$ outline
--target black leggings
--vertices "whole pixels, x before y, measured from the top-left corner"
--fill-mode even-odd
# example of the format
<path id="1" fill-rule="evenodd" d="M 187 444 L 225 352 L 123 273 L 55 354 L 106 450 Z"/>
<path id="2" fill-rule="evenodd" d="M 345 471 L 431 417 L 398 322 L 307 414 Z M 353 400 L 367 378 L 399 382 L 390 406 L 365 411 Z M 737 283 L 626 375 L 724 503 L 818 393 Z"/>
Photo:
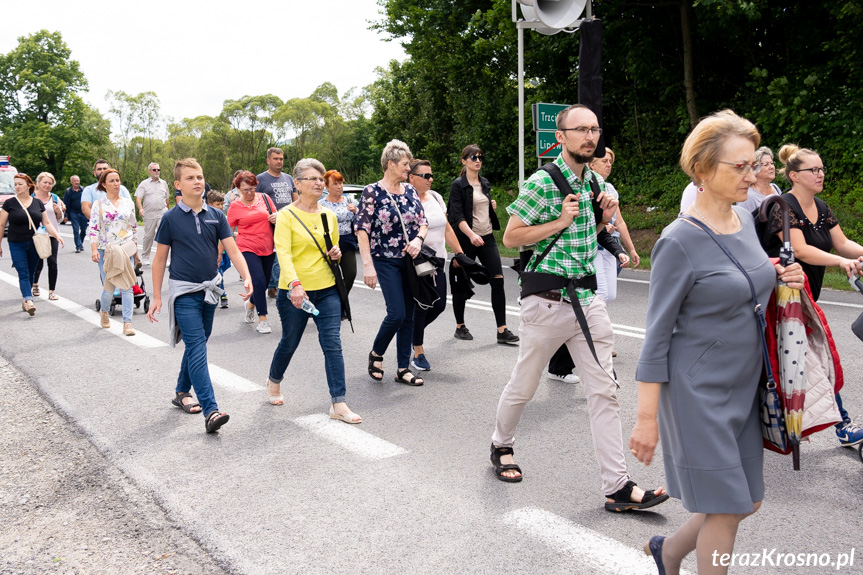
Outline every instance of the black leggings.
<path id="1" fill-rule="evenodd" d="M 566 375 L 572 373 L 575 367 L 573 360 L 565 344 L 558 349 L 549 361 L 548 372 L 553 375 Z"/>
<path id="2" fill-rule="evenodd" d="M 342 271 L 348 293 L 350 292 L 357 275 L 357 251 L 343 251 L 339 265 Z"/>
<path id="3" fill-rule="evenodd" d="M 424 310 L 417 305 L 414 311 L 413 346 L 422 346 L 424 341 L 424 332 L 427 326 L 431 324 L 444 310 L 446 305 L 447 280 L 445 272 L 443 268 L 437 270 L 433 280 L 439 299 L 431 308 Z"/>
<path id="4" fill-rule="evenodd" d="M 34 283 L 38 283 L 45 261 L 47 260 L 49 283 L 49 291 L 55 291 L 58 276 L 57 257 L 58 257 L 59 243 L 53 236 L 49 239 L 51 240 L 52 255 L 44 260 L 40 258 L 37 264 L 34 277 Z"/>
<path id="5" fill-rule="evenodd" d="M 458 234 L 458 238 L 465 255 L 473 259 L 478 259 L 481 264 L 488 269 L 492 277 L 490 282 L 491 288 L 491 302 L 497 326 L 501 327 L 506 325 L 506 299 L 502 274 L 502 266 L 497 244 L 493 234 L 482 236 L 485 245 L 475 246 L 462 234 Z M 465 323 L 464 317 L 466 298 L 463 294 L 453 294 L 453 309 L 457 326 Z"/>

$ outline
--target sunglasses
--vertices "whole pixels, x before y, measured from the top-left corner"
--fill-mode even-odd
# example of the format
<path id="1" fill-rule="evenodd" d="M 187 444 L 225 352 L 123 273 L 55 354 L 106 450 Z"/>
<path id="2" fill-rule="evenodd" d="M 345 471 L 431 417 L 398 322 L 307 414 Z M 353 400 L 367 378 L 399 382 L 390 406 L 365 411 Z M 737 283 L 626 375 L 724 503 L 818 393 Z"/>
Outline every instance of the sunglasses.
<path id="1" fill-rule="evenodd" d="M 424 174 L 412 174 L 416 177 L 418 177 L 423 178 L 427 180 L 432 180 L 433 178 L 433 174 L 431 173 L 428 173 Z"/>
<path id="2" fill-rule="evenodd" d="M 151 171 L 158 172 L 162 171 L 159 169 L 161 168 L 154 168 L 156 169 L 151 169 Z"/>
<path id="3" fill-rule="evenodd" d="M 480 154 L 473 154 L 468 157 L 472 161 L 478 161 L 482 162 L 484 159 L 484 155 Z"/>

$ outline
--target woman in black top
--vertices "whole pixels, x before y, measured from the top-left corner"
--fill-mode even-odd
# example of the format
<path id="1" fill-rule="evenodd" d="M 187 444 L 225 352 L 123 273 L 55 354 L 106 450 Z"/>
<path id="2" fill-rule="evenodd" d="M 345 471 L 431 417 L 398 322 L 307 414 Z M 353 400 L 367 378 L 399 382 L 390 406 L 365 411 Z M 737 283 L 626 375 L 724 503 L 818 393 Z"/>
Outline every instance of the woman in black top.
<path id="1" fill-rule="evenodd" d="M 822 286 L 826 266 L 837 266 L 843 269 L 849 278 L 863 274 L 863 247 L 845 236 L 836 218 L 825 202 L 815 196 L 823 190 L 825 174 L 822 160 L 817 153 L 809 149 L 802 149 L 792 143 L 782 147 L 779 152 L 779 160 L 784 166 L 780 172 L 792 185 L 791 190 L 781 196 L 791 205 L 790 228 L 790 241 L 795 255 L 807 276 L 814 301 L 818 300 Z M 863 443 L 863 428 L 854 424 L 848 413 L 842 406 L 841 397 L 837 394 L 836 399 L 843 421 L 836 425 L 836 432 L 841 445 L 850 447 Z M 781 212 L 775 204 L 768 219 L 768 231 L 771 237 L 767 247 L 768 255 L 777 257 L 783 240 Z M 832 248 L 837 254 L 830 253 Z"/>
<path id="2" fill-rule="evenodd" d="M 49 220 L 43 203 L 30 195 L 36 186 L 27 174 L 19 173 L 14 176 L 14 186 L 16 197 L 7 199 L 0 210 L 0 229 L 4 229 L 8 219 L 9 227 L 7 237 L 9 242 L 10 254 L 19 279 L 19 285 L 22 295 L 22 309 L 33 316 L 36 311 L 33 302 L 32 287 L 36 267 L 40 259 L 33 241 L 34 227 L 42 224 L 50 235 L 63 247 L 64 241 Z M 2 238 L 0 238 L 0 257 L 2 257 Z"/>
<path id="3" fill-rule="evenodd" d="M 478 260 L 491 273 L 491 302 L 497 325 L 497 342 L 503 344 L 515 344 L 520 340 L 506 327 L 506 305 L 501 260 L 493 230 L 500 230 L 500 225 L 495 211 L 496 203 L 491 197 L 489 181 L 479 175 L 484 156 L 478 145 L 472 144 L 462 149 L 461 160 L 463 167 L 460 177 L 452 182 L 447 209 L 449 221 L 466 256 Z M 464 314 L 467 295 L 453 292 L 453 309 L 457 325 L 454 337 L 465 340 L 474 339 L 465 325 Z"/>

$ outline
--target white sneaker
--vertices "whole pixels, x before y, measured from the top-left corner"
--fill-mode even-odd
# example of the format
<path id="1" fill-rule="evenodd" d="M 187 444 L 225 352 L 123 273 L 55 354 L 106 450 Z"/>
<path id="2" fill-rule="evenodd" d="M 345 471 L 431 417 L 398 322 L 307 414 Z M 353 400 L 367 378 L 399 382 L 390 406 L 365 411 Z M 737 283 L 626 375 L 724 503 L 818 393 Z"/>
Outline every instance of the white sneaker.
<path id="1" fill-rule="evenodd" d="M 150 265 L 150 261 L 148 259 L 142 258 L 141 261 L 143 266 L 147 266 Z"/>
<path id="2" fill-rule="evenodd" d="M 268 321 L 269 320 L 261 320 L 258 324 L 256 328 L 257 331 L 262 334 L 268 334 L 272 333 L 272 329 Z"/>
<path id="3" fill-rule="evenodd" d="M 245 316 L 243 322 L 251 324 L 256 322 L 257 313 L 255 308 L 250 308 L 246 307 Z"/>
<path id="4" fill-rule="evenodd" d="M 551 380 L 560 381 L 565 383 L 576 384 L 580 383 L 580 377 L 574 373 L 570 373 L 565 375 L 558 375 L 549 373 L 547 377 Z"/>

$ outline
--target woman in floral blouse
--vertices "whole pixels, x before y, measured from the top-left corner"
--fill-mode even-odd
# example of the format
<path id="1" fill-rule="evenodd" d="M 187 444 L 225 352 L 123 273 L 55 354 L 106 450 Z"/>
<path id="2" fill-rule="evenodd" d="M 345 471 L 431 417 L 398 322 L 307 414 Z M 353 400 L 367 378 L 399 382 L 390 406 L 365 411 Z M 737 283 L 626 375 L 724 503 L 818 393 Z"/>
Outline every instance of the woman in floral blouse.
<path id="1" fill-rule="evenodd" d="M 422 385 L 424 381 L 409 370 L 412 342 L 414 303 L 408 284 L 408 267 L 419 253 L 428 230 L 422 204 L 414 187 L 404 183 L 410 171 L 411 152 L 404 142 L 392 139 L 384 149 L 380 160 L 385 176 L 379 181 L 366 187 L 362 193 L 361 206 L 357 214 L 356 233 L 363 266 L 363 282 L 373 290 L 379 282 L 386 304 L 386 313 L 369 355 L 368 374 L 377 381 L 383 380 L 383 355 L 392 339 L 396 336 L 397 368 L 395 381 L 414 386 Z"/>
<path id="2" fill-rule="evenodd" d="M 339 246 L 342 253 L 342 257 L 339 263 L 342 270 L 348 292 L 350 292 L 357 274 L 356 252 L 358 248 L 357 240 L 353 227 L 356 215 L 358 209 L 353 199 L 343 195 L 344 178 L 337 170 L 329 170 L 324 175 L 325 185 L 328 192 L 327 196 L 320 199 L 317 203 L 333 212 L 337 218 L 339 229 Z"/>
<path id="3" fill-rule="evenodd" d="M 97 190 L 105 192 L 106 196 L 93 202 L 89 226 L 89 235 L 92 251 L 92 260 L 98 264 L 103 287 L 100 299 L 100 307 L 101 327 L 106 328 L 110 327 L 108 312 L 114 295 L 104 289 L 105 273 L 103 266 L 104 255 L 108 244 L 122 245 L 132 241 L 135 245 L 135 255 L 130 258 L 136 265 L 140 263 L 137 251 L 137 221 L 135 207 L 131 200 L 120 196 L 121 183 L 119 173 L 113 169 L 107 169 L 100 175 Z M 136 335 L 131 324 L 134 302 L 132 287 L 121 291 L 123 324 L 123 335 Z"/>

